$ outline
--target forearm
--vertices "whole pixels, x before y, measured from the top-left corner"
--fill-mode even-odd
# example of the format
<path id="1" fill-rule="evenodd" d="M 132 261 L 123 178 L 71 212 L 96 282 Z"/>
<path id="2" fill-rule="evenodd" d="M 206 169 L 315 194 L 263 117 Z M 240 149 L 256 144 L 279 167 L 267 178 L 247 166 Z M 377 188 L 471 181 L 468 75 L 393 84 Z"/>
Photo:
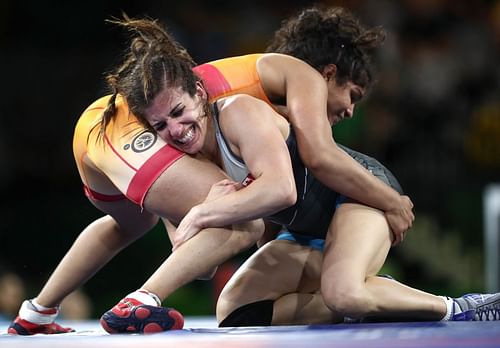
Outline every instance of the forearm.
<path id="1" fill-rule="evenodd" d="M 197 213 L 198 223 L 205 228 L 212 227 L 220 227 L 267 216 L 286 208 L 294 204 L 296 200 L 296 192 L 293 180 L 280 180 L 280 178 L 271 178 L 261 177 L 253 182 L 247 187 L 240 190 L 211 201 L 203 203 L 196 207 Z"/>
<path id="2" fill-rule="evenodd" d="M 308 166 L 307 161 L 306 164 L 316 178 L 335 191 L 362 203 L 379 209 L 385 211 L 393 209 L 400 205 L 400 194 L 389 186 L 384 183 L 373 175 L 350 156 L 340 149 L 336 144 L 332 143 L 331 145 L 317 152 L 317 158 Z"/>

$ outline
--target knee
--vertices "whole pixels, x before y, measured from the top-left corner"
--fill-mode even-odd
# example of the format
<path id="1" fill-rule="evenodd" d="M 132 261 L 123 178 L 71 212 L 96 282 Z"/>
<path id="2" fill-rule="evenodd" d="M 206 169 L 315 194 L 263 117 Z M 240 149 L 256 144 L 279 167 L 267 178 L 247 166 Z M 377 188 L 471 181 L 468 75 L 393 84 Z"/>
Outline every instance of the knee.
<path id="1" fill-rule="evenodd" d="M 216 317 L 219 324 L 223 321 L 244 304 L 258 299 L 258 296 L 248 298 L 246 289 L 252 289 L 252 276 L 244 276 L 238 277 L 238 275 L 234 275 L 227 283 L 222 290 L 217 300 L 216 307 Z"/>
<path id="2" fill-rule="evenodd" d="M 243 223 L 238 225 L 239 230 L 237 241 L 238 249 L 243 250 L 248 248 L 254 245 L 259 241 L 262 236 L 264 232 L 264 225 L 263 221 L 259 219 L 260 220 L 255 220 Z"/>
<path id="3" fill-rule="evenodd" d="M 246 299 L 244 297 L 245 291 L 250 285 L 251 287 L 251 282 L 248 282 L 246 277 L 239 278 L 235 279 L 236 276 L 229 280 L 222 290 L 217 300 L 216 307 L 216 318 L 219 323 L 227 317 L 231 313 L 241 306 L 241 303 L 245 303 Z"/>
<path id="4" fill-rule="evenodd" d="M 231 300 L 231 294 L 225 293 L 227 294 L 221 293 L 217 301 L 216 308 L 216 314 L 217 322 L 220 323 L 232 313 L 237 307 L 237 305 L 235 305 L 235 302 Z"/>
<path id="5" fill-rule="evenodd" d="M 366 302 L 366 297 L 362 287 L 358 286 L 338 286 L 322 287 L 321 292 L 326 306 L 331 310 L 337 313 L 354 318 L 363 317 L 366 313 L 367 309 Z"/>

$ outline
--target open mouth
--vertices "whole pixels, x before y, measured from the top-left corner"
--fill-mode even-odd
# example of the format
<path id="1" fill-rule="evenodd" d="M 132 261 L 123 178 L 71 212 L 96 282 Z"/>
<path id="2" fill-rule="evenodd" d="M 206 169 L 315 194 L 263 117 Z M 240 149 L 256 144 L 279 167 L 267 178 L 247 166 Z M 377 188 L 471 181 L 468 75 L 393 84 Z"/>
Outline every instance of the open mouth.
<path id="1" fill-rule="evenodd" d="M 194 137 L 195 133 L 194 128 L 194 126 L 191 126 L 185 133 L 181 138 L 175 140 L 175 143 L 178 145 L 185 145 L 189 143 Z"/>

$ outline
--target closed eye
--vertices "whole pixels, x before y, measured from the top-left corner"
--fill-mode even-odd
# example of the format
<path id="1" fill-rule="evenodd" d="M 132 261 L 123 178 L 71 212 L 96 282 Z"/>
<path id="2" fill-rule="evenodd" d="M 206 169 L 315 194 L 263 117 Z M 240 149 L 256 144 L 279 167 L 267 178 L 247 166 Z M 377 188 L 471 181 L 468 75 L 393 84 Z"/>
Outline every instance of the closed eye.
<path id="1" fill-rule="evenodd" d="M 351 96 L 351 103 L 354 104 L 360 101 L 363 97 L 363 95 L 359 93 L 352 93 Z"/>
<path id="2" fill-rule="evenodd" d="M 175 118 L 178 117 L 182 116 L 183 112 L 185 108 L 184 106 L 177 106 L 176 108 L 171 111 L 171 117 Z"/>
<path id="3" fill-rule="evenodd" d="M 166 126 L 166 122 L 159 122 L 153 125 L 153 129 L 156 131 L 160 131 L 164 129 Z"/>

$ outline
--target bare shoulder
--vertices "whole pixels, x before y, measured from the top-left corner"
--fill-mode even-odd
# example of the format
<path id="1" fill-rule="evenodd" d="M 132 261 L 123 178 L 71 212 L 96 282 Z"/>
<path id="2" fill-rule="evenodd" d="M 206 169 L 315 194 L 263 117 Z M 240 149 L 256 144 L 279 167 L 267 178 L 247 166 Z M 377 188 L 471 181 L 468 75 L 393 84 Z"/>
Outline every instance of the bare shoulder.
<path id="1" fill-rule="evenodd" d="M 242 137 L 251 137 L 260 132 L 266 132 L 271 129 L 277 128 L 281 133 L 283 137 L 287 138 L 289 130 L 288 121 L 274 110 L 270 105 L 263 101 L 254 97 L 247 95 L 236 95 L 225 98 L 218 103 L 219 109 L 219 120 L 220 126 L 226 138 L 235 143 Z"/>
<path id="2" fill-rule="evenodd" d="M 307 63 L 300 59 L 293 56 L 288 55 L 279 53 L 266 53 L 261 56 L 257 61 L 257 67 L 258 71 L 262 71 L 270 69 L 280 72 L 293 71 L 297 69 L 312 72 L 316 72 L 316 70 Z"/>
<path id="3" fill-rule="evenodd" d="M 302 90 L 308 86 L 322 83 L 322 78 L 320 73 L 306 62 L 294 57 L 277 53 L 264 54 L 264 55 L 258 59 L 256 68 L 263 88 L 269 99 L 280 101 L 287 96 L 292 89 L 297 90 Z"/>
<path id="4" fill-rule="evenodd" d="M 266 114 L 273 111 L 271 107 L 265 102 L 252 96 L 244 94 L 237 94 L 223 99 L 218 102 L 219 114 L 219 118 L 225 121 L 233 120 L 242 122 L 241 117 L 243 113 L 246 119 L 251 119 L 255 117 L 259 117 L 262 113 Z"/>
<path id="5" fill-rule="evenodd" d="M 298 64 L 303 64 L 305 63 L 301 60 L 292 56 L 280 53 L 264 53 L 257 61 L 257 65 L 261 65 L 281 66 L 279 65 L 285 63 Z"/>

